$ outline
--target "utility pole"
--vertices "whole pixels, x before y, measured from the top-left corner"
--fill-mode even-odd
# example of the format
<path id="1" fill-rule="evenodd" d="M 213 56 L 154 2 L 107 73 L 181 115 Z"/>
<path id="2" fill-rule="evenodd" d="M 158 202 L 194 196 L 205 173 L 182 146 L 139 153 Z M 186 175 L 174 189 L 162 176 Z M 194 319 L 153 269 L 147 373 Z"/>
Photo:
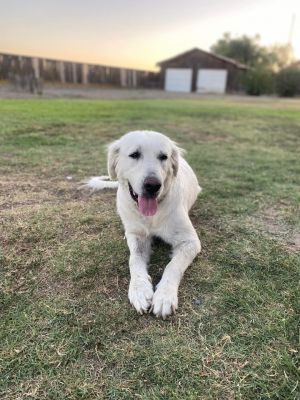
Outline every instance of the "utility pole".
<path id="1" fill-rule="evenodd" d="M 295 25 L 296 18 L 296 14 L 294 12 L 292 15 L 290 28 L 288 42 L 289 45 L 292 45 L 293 36 Z"/>

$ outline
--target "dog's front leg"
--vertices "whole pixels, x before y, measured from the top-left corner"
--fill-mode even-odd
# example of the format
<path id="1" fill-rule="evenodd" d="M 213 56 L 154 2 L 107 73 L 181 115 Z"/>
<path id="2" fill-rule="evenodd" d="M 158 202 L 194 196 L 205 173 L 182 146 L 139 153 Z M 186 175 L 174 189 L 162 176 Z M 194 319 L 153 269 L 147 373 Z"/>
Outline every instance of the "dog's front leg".
<path id="1" fill-rule="evenodd" d="M 196 233 L 194 237 L 188 238 L 184 241 L 176 245 L 173 250 L 173 256 L 166 268 L 154 294 L 151 308 L 154 314 L 158 317 L 160 316 L 164 319 L 178 308 L 178 290 L 180 282 L 185 271 L 192 262 L 195 257 L 201 250 L 201 245 Z"/>
<path id="2" fill-rule="evenodd" d="M 149 237 L 141 237 L 134 234 L 127 234 L 126 235 L 128 245 L 130 252 L 129 267 L 131 276 L 128 294 L 130 303 L 134 306 L 138 313 L 142 314 L 148 311 L 152 302 L 153 292 L 153 288 L 150 276 L 148 275 L 147 266 L 149 260 L 151 248 L 151 241 Z"/>

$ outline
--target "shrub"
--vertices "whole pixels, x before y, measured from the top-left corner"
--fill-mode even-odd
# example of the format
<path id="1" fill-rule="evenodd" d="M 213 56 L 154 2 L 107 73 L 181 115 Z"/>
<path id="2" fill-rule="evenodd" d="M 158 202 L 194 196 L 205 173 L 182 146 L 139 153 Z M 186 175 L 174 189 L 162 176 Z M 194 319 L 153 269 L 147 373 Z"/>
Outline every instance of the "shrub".
<path id="1" fill-rule="evenodd" d="M 258 96 L 264 94 L 270 94 L 274 92 L 274 76 L 273 72 L 267 69 L 261 68 L 257 68 L 249 71 L 246 76 L 245 87 L 247 94 L 252 95 Z"/>
<path id="2" fill-rule="evenodd" d="M 294 68 L 285 68 L 278 73 L 276 81 L 276 90 L 279 96 L 288 97 L 293 97 L 300 93 L 300 69 Z"/>

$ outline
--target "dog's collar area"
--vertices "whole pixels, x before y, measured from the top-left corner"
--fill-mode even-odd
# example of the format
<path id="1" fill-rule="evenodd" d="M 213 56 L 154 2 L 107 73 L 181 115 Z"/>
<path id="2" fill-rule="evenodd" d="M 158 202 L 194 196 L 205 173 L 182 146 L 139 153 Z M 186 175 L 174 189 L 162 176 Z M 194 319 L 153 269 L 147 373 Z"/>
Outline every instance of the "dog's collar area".
<path id="1" fill-rule="evenodd" d="M 138 194 L 135 193 L 130 183 L 128 181 L 129 191 L 131 196 L 133 200 L 137 203 L 138 201 Z"/>

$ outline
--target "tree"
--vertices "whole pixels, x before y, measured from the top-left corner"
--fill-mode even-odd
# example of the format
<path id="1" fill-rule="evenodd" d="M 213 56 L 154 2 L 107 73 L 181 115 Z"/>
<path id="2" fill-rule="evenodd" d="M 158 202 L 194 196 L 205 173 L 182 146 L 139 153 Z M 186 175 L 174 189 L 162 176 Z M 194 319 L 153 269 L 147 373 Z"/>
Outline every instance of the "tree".
<path id="1" fill-rule="evenodd" d="M 299 71 L 297 73 L 289 68 L 285 68 L 291 65 L 294 59 L 291 45 L 276 44 L 269 47 L 265 47 L 260 44 L 260 36 L 258 35 L 251 37 L 245 35 L 238 37 L 232 37 L 230 33 L 225 33 L 222 38 L 217 41 L 210 49 L 215 53 L 236 60 L 250 67 L 246 75 L 244 76 L 243 83 L 246 93 L 253 95 L 269 94 L 274 92 L 275 88 L 280 95 L 285 96 L 289 96 L 296 95 L 300 90 Z"/>
<path id="2" fill-rule="evenodd" d="M 277 93 L 281 96 L 288 97 L 293 97 L 300 94 L 300 69 L 296 68 L 298 67 L 291 67 L 282 69 L 277 75 L 276 80 L 276 89 Z"/>
<path id="3" fill-rule="evenodd" d="M 295 60 L 292 46 L 289 44 L 284 45 L 280 44 L 275 44 L 271 46 L 268 48 L 270 55 L 273 55 L 273 62 L 271 66 L 272 70 L 276 72 L 291 65 Z"/>
<path id="4" fill-rule="evenodd" d="M 292 47 L 289 45 L 281 45 L 277 44 L 272 46 L 269 48 L 265 47 L 260 44 L 260 36 L 258 35 L 251 37 L 245 35 L 233 38 L 230 33 L 225 33 L 222 38 L 217 41 L 211 48 L 214 53 L 228 57 L 238 61 L 251 67 L 271 69 L 275 71 L 285 67 L 293 61 L 293 56 Z"/>

